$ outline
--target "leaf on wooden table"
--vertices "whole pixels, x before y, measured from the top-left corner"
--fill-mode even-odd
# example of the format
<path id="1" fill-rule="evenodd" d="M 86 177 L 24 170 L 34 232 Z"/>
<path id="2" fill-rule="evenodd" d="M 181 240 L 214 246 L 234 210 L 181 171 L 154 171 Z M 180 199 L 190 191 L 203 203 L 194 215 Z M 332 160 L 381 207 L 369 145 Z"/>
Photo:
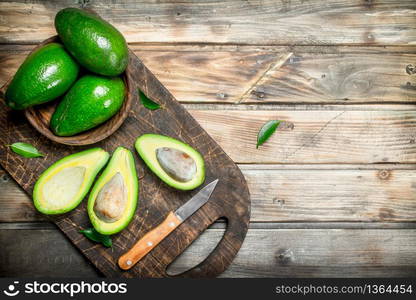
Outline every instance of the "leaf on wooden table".
<path id="1" fill-rule="evenodd" d="M 256 148 L 257 148 L 269 139 L 271 135 L 275 132 L 281 121 L 277 120 L 272 120 L 265 123 L 260 130 L 257 137 L 257 143 Z"/>
<path id="2" fill-rule="evenodd" d="M 42 157 L 45 155 L 41 153 L 35 148 L 35 147 L 30 144 L 21 142 L 16 142 L 18 143 L 13 143 L 10 147 L 12 151 L 24 157 L 29 158 Z"/>
<path id="3" fill-rule="evenodd" d="M 139 96 L 140 100 L 144 107 L 151 110 L 156 110 L 162 107 L 157 103 L 147 97 L 143 92 L 139 90 Z"/>

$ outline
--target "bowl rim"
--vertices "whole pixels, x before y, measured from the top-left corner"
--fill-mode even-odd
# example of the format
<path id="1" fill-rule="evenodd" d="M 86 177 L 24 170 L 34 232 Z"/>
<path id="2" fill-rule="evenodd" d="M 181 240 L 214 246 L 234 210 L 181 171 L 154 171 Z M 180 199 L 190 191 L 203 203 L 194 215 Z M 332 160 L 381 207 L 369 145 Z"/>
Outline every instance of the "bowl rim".
<path id="1" fill-rule="evenodd" d="M 41 134 L 53 141 L 58 143 L 73 146 L 83 146 L 97 143 L 107 138 L 120 128 L 128 116 L 131 109 L 134 94 L 132 90 L 133 83 L 132 78 L 132 73 L 130 69 L 130 63 L 128 63 L 126 70 L 121 75 L 126 87 L 125 92 L 125 98 L 122 106 L 116 114 L 101 124 L 88 130 L 72 136 L 63 137 L 55 135 L 50 129 L 49 125 L 40 120 L 36 106 L 33 106 L 24 110 L 24 114 L 29 123 Z M 61 43 L 59 36 L 55 35 L 43 41 L 32 50 L 28 55 L 28 56 L 41 47 L 52 42 L 57 42 Z M 11 77 L 2 88 L 3 91 L 8 86 L 13 77 Z M 106 130 L 99 130 L 108 125 L 110 121 L 112 125 Z M 129 49 L 129 61 L 131 54 Z"/>

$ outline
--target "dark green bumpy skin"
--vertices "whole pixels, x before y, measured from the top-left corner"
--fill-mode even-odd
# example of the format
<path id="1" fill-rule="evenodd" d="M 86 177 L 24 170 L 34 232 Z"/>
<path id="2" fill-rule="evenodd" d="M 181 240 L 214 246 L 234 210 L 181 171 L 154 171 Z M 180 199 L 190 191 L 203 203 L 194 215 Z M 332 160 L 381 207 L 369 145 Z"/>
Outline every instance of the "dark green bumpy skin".
<path id="1" fill-rule="evenodd" d="M 66 8 L 58 12 L 55 18 L 55 26 L 61 40 L 68 50 L 82 66 L 95 73 L 107 76 L 115 76 L 121 74 L 126 69 L 128 61 L 128 50 L 126 41 L 120 32 L 110 24 L 98 16 L 86 11 L 75 8 Z"/>
<path id="2" fill-rule="evenodd" d="M 118 77 L 109 78 L 96 75 L 85 75 L 78 80 L 71 88 L 57 107 L 51 119 L 50 126 L 53 132 L 59 136 L 71 136 L 95 127 L 109 119 L 118 112 L 122 105 L 124 100 L 126 91 L 124 83 L 122 79 Z"/>
<path id="3" fill-rule="evenodd" d="M 65 50 L 61 44 L 55 43 L 50 43 L 38 49 L 27 57 L 16 73 L 5 93 L 6 103 L 11 109 L 24 109 L 32 106 L 50 101 L 62 95 L 67 91 L 77 78 L 79 70 L 79 66 L 76 62 Z"/>

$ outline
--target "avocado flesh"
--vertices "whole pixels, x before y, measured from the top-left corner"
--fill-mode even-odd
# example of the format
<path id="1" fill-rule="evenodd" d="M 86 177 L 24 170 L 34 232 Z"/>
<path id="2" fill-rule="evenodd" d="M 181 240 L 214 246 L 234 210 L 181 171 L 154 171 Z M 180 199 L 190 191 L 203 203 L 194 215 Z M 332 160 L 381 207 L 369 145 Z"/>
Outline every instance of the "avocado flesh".
<path id="1" fill-rule="evenodd" d="M 63 43 L 68 50 L 79 63 L 89 70 L 95 73 L 107 76 L 115 76 L 121 74 L 126 69 L 128 62 L 128 49 L 126 41 L 121 33 L 113 26 L 98 16 L 94 14 L 81 9 L 73 8 L 65 8 L 58 12 L 55 18 L 55 27 L 58 34 Z"/>
<path id="2" fill-rule="evenodd" d="M 163 181 L 171 187 L 181 190 L 191 190 L 201 185 L 205 179 L 205 166 L 203 158 L 200 153 L 188 145 L 180 141 L 170 137 L 154 134 L 144 134 L 137 139 L 135 143 L 135 147 L 140 156 L 149 168 Z M 188 161 L 184 162 L 180 162 L 177 166 L 169 162 L 173 157 L 182 155 L 183 154 L 187 155 L 184 159 Z M 165 152 L 165 158 L 160 158 L 161 151 Z M 194 167 L 191 161 L 195 162 L 196 170 L 193 170 Z M 161 164 L 161 159 L 166 161 Z M 184 170 L 182 169 L 186 166 L 188 169 Z M 172 174 L 172 167 L 175 169 Z M 171 152 L 168 155 L 166 151 Z M 172 176 L 174 172 L 176 176 Z"/>
<path id="3" fill-rule="evenodd" d="M 132 154 L 129 150 L 119 146 L 115 151 L 108 165 L 105 169 L 102 174 L 96 182 L 90 193 L 88 201 L 88 214 L 91 222 L 94 227 L 99 233 L 109 235 L 117 233 L 124 229 L 131 221 L 135 213 L 138 200 L 138 191 L 139 187 L 138 182 L 134 159 Z"/>
<path id="4" fill-rule="evenodd" d="M 61 44 L 55 43 L 49 43 L 30 54 L 19 68 L 8 87 L 5 95 L 6 103 L 10 108 L 19 110 L 50 101 L 64 94 L 76 80 L 79 70 L 79 66 L 76 62 L 65 50 Z"/>
<path id="5" fill-rule="evenodd" d="M 81 202 L 88 192 L 98 172 L 102 169 L 109 159 L 109 154 L 100 148 L 94 148 L 67 156 L 56 162 L 41 174 L 34 187 L 33 198 L 36 209 L 42 213 L 50 215 L 65 213 L 72 210 Z"/>
<path id="6" fill-rule="evenodd" d="M 81 166 L 75 167 L 69 167 L 62 170 L 57 173 L 50 178 L 44 185 L 43 191 L 42 195 L 47 207 L 57 209 L 69 206 L 71 202 L 76 196 L 80 189 L 85 178 L 86 167 Z M 64 182 L 68 183 L 65 185 L 61 184 Z"/>
<path id="7" fill-rule="evenodd" d="M 77 80 L 58 105 L 51 119 L 50 126 L 53 132 L 59 136 L 71 136 L 93 128 L 108 120 L 118 112 L 122 106 L 125 96 L 125 86 L 123 80 L 118 77 L 111 78 L 95 75 L 86 75 Z"/>

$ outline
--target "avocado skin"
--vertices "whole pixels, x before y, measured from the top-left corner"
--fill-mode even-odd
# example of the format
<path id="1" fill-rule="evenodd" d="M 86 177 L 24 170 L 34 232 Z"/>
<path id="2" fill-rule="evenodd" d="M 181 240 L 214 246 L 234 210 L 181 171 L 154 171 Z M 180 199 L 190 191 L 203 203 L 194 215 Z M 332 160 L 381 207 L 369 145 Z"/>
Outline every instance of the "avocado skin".
<path id="1" fill-rule="evenodd" d="M 79 70 L 79 66 L 75 60 L 67 53 L 62 45 L 57 43 L 49 43 L 29 55 L 20 67 L 9 85 L 5 94 L 6 103 L 10 108 L 19 110 L 50 101 L 64 94 L 76 80 Z"/>
<path id="2" fill-rule="evenodd" d="M 126 41 L 120 32 L 110 24 L 98 16 L 83 10 L 75 8 L 65 8 L 57 13 L 55 20 L 55 27 L 63 43 L 68 50 L 82 66 L 95 73 L 108 76 L 115 76 L 120 74 L 126 69 L 128 61 L 128 50 Z"/>
<path id="3" fill-rule="evenodd" d="M 63 99 L 57 107 L 51 119 L 50 126 L 53 132 L 59 136 L 71 136 L 95 127 L 109 119 L 118 112 L 122 105 L 125 97 L 125 86 L 123 80 L 118 77 L 111 78 L 94 75 L 85 75 L 75 82 Z"/>

